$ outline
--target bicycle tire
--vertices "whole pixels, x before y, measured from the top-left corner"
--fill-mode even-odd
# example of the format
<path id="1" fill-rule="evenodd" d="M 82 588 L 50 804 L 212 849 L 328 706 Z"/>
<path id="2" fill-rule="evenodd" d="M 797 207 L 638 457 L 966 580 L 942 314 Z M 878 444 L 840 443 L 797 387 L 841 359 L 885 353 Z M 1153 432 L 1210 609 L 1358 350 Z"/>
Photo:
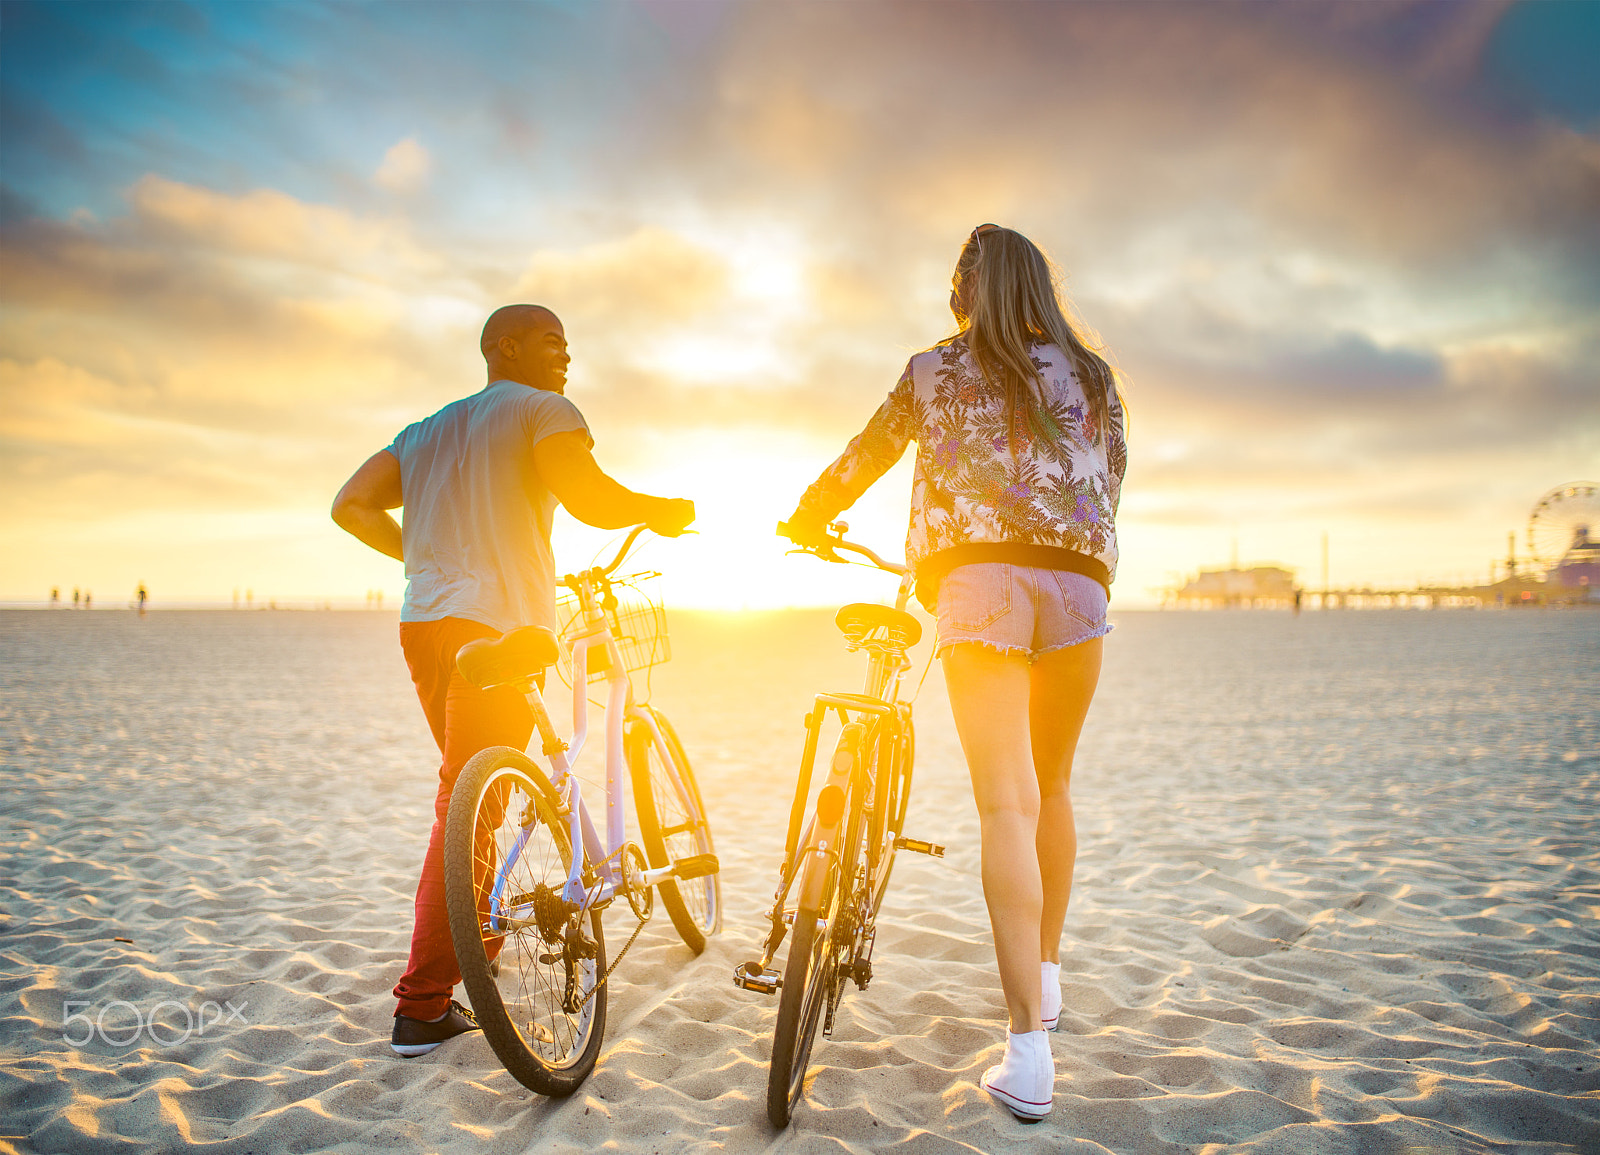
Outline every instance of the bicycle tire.
<path id="1" fill-rule="evenodd" d="M 887 830 L 882 832 L 874 822 L 873 837 L 883 857 L 876 879 L 876 895 L 871 915 L 875 919 L 881 907 L 896 856 L 894 840 L 903 835 L 904 821 L 908 805 L 914 754 L 914 733 L 911 719 L 907 717 L 897 735 L 899 740 L 886 774 L 880 773 L 880 779 L 887 777 L 886 793 L 883 800 L 882 813 L 887 822 Z"/>
<path id="2" fill-rule="evenodd" d="M 909 714 L 905 717 L 903 733 L 904 749 L 901 756 L 900 773 L 897 777 L 897 790 L 896 801 L 891 822 L 891 828 L 896 837 L 903 836 L 905 819 L 909 803 L 914 766 L 915 748 L 915 734 L 913 720 Z"/>
<path id="3" fill-rule="evenodd" d="M 886 848 L 886 838 L 891 825 L 890 820 L 896 806 L 899 769 L 899 730 L 893 718 L 882 718 L 874 723 L 864 744 L 866 753 L 865 764 L 873 767 L 874 781 L 874 804 L 867 823 L 867 847 L 870 864 L 876 865 L 887 851 L 892 855 L 892 848 Z"/>
<path id="4" fill-rule="evenodd" d="M 645 707 L 660 729 L 674 766 L 664 766 L 648 726 L 633 718 L 625 729 L 625 749 L 643 845 L 651 867 L 659 867 L 690 856 L 715 853 L 710 827 L 688 758 L 669 720 L 653 707 Z M 680 938 L 697 955 L 704 950 L 707 937 L 721 929 L 722 913 L 719 872 L 688 880 L 667 879 L 658 884 L 657 892 Z"/>
<path id="5" fill-rule="evenodd" d="M 588 920 L 594 957 L 574 961 L 570 977 L 582 1001 L 575 1012 L 564 1009 L 569 977 L 565 932 L 573 925 L 558 900 L 572 861 L 567 825 L 557 814 L 559 798 L 542 771 L 522 751 L 497 746 L 476 754 L 460 772 L 447 813 L 443 858 L 447 911 L 463 986 L 487 1041 L 509 1073 L 523 1085 L 544 1096 L 563 1097 L 576 1090 L 593 1069 L 601 1047 L 607 1012 L 607 986 L 598 982 L 607 965 L 600 911 L 591 911 Z M 511 892 L 506 904 L 528 920 L 500 935 L 485 936 L 493 881 L 502 879 Z M 493 970 L 487 941 L 503 940 Z"/>
<path id="6" fill-rule="evenodd" d="M 845 826 L 838 843 L 841 853 L 824 886 L 820 912 L 801 908 L 796 913 L 782 985 L 768 1084 L 768 1117 L 775 1127 L 785 1127 L 802 1094 L 820 1015 L 831 1001 L 836 1007 L 847 977 L 839 969 L 843 950 L 854 946 L 853 918 L 848 914 L 856 895 L 856 868 L 865 849 L 866 834 L 857 775 L 853 772 L 845 810 Z M 825 919 L 822 934 L 817 933 L 819 916 Z M 851 932 L 851 942 L 843 941 L 847 930 Z"/>
<path id="7" fill-rule="evenodd" d="M 774 1128 L 786 1127 L 801 1096 L 820 1015 L 831 990 L 835 957 L 829 952 L 826 931 L 819 935 L 817 912 L 798 910 L 790 936 L 789 952 L 783 978 L 769 1074 L 767 1103 L 768 1117 Z"/>

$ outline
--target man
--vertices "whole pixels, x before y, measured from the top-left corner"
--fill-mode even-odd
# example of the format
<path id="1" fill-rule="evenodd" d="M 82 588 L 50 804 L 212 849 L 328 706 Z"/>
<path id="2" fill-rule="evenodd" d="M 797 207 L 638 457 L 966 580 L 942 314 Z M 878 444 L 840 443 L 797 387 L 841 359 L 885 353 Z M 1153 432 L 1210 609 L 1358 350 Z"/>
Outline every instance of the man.
<path id="1" fill-rule="evenodd" d="M 497 745 L 525 747 L 533 726 L 524 698 L 508 686 L 488 693 L 466 682 L 455 669 L 455 654 L 464 643 L 531 623 L 555 628 L 555 573 L 550 541 L 551 520 L 557 501 L 581 521 L 605 529 L 644 523 L 656 532 L 675 537 L 695 519 L 692 501 L 635 494 L 604 473 L 593 458 L 587 424 L 564 394 L 569 356 L 563 326 L 552 311 L 535 305 L 509 305 L 490 315 L 480 340 L 489 379 L 484 389 L 403 430 L 390 446 L 369 458 L 344 485 L 331 508 L 334 521 L 367 545 L 405 563 L 408 586 L 401 614 L 400 643 L 442 759 L 433 826 L 416 895 L 414 928 L 407 970 L 394 989 L 397 1003 L 391 1046 L 404 1057 L 427 1053 L 451 1037 L 478 1027 L 470 1012 L 450 997 L 459 976 L 446 913 L 441 846 L 451 790 L 462 767 L 478 750 Z M 403 529 L 388 511 L 405 508 Z"/>

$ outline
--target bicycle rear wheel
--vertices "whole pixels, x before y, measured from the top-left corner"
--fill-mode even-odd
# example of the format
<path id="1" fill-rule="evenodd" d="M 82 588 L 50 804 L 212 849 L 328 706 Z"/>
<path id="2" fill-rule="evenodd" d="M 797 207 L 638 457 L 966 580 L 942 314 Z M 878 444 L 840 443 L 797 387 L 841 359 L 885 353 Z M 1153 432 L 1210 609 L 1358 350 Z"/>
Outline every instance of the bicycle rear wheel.
<path id="1" fill-rule="evenodd" d="M 714 851 L 708 820 L 686 753 L 667 717 L 657 710 L 645 706 L 661 732 L 671 764 L 664 760 L 649 726 L 639 719 L 630 720 L 625 731 L 625 749 L 644 849 L 653 868 Z M 721 929 L 720 874 L 714 873 L 697 878 L 664 880 L 656 887 L 664 906 L 684 943 L 697 955 L 704 950 L 707 937 Z"/>
<path id="2" fill-rule="evenodd" d="M 904 834 L 904 824 L 909 801 L 915 754 L 915 734 L 912 718 L 907 714 L 901 731 L 902 751 L 898 766 L 899 773 L 895 775 L 890 792 L 891 801 L 888 810 L 891 831 L 896 838 Z"/>
<path id="3" fill-rule="evenodd" d="M 914 755 L 914 732 L 910 716 L 901 725 L 892 729 L 886 726 L 877 732 L 873 753 L 877 760 L 877 801 L 869 844 L 876 869 L 873 914 L 875 918 L 886 891 L 896 852 L 894 841 L 902 835 L 909 798 Z"/>
<path id="4" fill-rule="evenodd" d="M 557 1097 L 573 1093 L 593 1069 L 601 1045 L 606 1017 L 605 950 L 599 910 L 580 919 L 560 897 L 573 858 L 567 827 L 555 812 L 559 801 L 547 778 L 527 756 L 507 746 L 480 751 L 463 769 L 454 788 L 446 822 L 444 864 L 447 910 L 459 968 L 472 1008 L 496 1056 L 519 1082 L 540 1094 Z"/>

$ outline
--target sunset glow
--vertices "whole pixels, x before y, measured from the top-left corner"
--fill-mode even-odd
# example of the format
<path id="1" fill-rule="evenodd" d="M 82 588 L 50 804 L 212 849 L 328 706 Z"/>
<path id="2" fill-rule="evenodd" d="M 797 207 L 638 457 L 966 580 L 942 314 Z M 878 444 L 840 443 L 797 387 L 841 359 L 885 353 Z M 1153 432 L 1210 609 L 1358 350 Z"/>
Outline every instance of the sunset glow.
<path id="1" fill-rule="evenodd" d="M 1537 50 L 1587 32 L 1592 6 L 1313 6 L 638 3 L 371 7 L 6 5 L 0 368 L 2 600 L 42 602 L 51 587 L 83 586 L 118 604 L 143 580 L 161 602 L 228 601 L 236 588 L 281 598 L 357 602 L 372 588 L 399 604 L 402 573 L 337 530 L 326 507 L 344 477 L 406 424 L 483 384 L 476 332 L 495 305 L 536 299 L 562 315 L 574 356 L 568 391 L 595 429 L 598 460 L 628 486 L 696 500 L 699 536 L 652 547 L 680 604 L 725 607 L 829 603 L 860 578 L 784 556 L 771 527 L 873 412 L 911 354 L 949 333 L 948 274 L 961 239 L 978 220 L 1014 224 L 1054 254 L 1082 316 L 1105 339 L 1125 377 L 1132 423 L 1117 604 L 1144 605 L 1184 573 L 1229 559 L 1284 563 L 1316 582 L 1326 532 L 1334 583 L 1481 579 L 1540 493 L 1600 463 L 1600 295 L 1593 201 L 1600 106 Z M 903 539 L 907 477 L 895 473 L 849 519 L 889 552 Z M 606 536 L 568 525 L 564 565 Z M 519 66 L 483 67 L 487 42 Z"/>

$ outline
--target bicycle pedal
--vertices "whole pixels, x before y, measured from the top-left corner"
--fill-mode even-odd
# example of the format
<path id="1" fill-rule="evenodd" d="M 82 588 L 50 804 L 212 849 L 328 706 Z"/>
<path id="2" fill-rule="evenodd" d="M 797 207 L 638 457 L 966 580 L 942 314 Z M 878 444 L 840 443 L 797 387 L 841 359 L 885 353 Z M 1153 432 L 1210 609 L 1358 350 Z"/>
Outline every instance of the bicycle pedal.
<path id="1" fill-rule="evenodd" d="M 781 974 L 774 970 L 761 970 L 758 962 L 745 962 L 734 969 L 734 984 L 743 989 L 765 994 L 774 994 L 782 984 Z"/>
<path id="2" fill-rule="evenodd" d="M 942 858 L 945 853 L 945 847 L 941 845 L 922 840 L 904 837 L 900 837 L 895 840 L 895 848 Z"/>
<path id="3" fill-rule="evenodd" d="M 706 853 L 680 858 L 674 863 L 673 876 L 680 880 L 690 880 L 717 874 L 720 870 L 720 864 L 717 855 L 710 853 Z"/>

